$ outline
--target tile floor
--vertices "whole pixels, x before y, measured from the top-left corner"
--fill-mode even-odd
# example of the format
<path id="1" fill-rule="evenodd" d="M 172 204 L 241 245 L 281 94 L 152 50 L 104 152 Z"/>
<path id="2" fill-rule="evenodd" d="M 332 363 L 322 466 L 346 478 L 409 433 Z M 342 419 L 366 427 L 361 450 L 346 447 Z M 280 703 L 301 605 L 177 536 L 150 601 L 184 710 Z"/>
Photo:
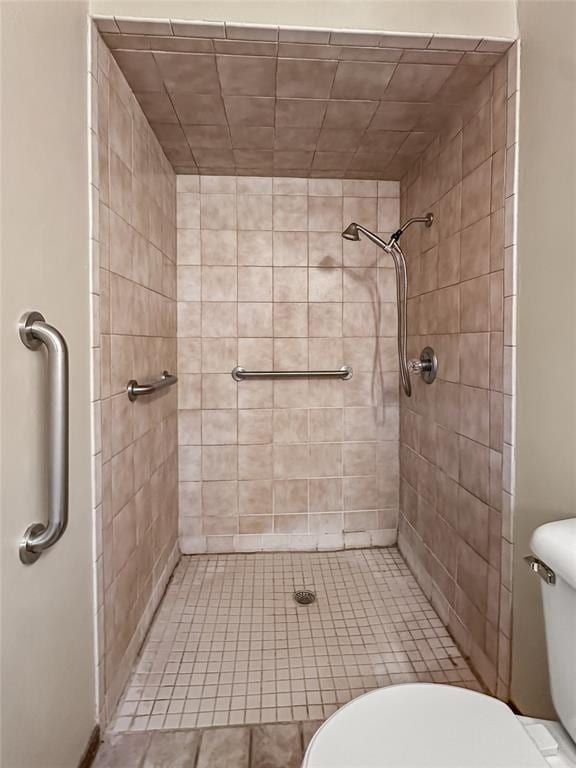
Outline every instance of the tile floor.
<path id="1" fill-rule="evenodd" d="M 321 724 L 318 720 L 296 723 L 243 726 L 191 730 L 144 732 L 129 732 L 118 734 L 110 734 L 101 746 L 92 768 L 300 768 L 304 753 L 313 735 Z M 520 721 L 528 729 L 536 725 L 545 727 L 554 741 L 558 743 L 558 751 L 544 757 L 551 768 L 576 768 L 576 749 L 560 723 L 520 717 Z"/>
<path id="2" fill-rule="evenodd" d="M 306 748 L 313 734 L 320 724 L 317 720 L 309 722 L 252 726 L 243 726 L 184 731 L 164 731 L 116 734 L 108 737 L 101 747 L 92 768 L 299 768 Z"/>
<path id="3" fill-rule="evenodd" d="M 337 552 L 206 555 L 183 557 L 167 590 L 112 724 L 112 731 L 138 731 L 316 720 L 323 720 L 345 702 L 373 688 L 396 683 L 418 681 L 450 683 L 480 690 L 480 686 L 395 547 Z M 314 589 L 318 598 L 312 605 L 300 606 L 292 599 L 295 589 Z"/>

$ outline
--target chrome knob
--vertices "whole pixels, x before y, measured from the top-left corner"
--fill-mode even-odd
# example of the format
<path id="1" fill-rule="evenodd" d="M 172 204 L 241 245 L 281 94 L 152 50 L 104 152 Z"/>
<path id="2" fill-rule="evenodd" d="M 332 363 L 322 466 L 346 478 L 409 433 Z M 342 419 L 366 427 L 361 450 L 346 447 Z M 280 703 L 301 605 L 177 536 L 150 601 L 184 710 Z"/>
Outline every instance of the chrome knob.
<path id="1" fill-rule="evenodd" d="M 437 375 L 438 367 L 438 361 L 433 349 L 428 346 L 423 349 L 419 359 L 412 359 L 408 361 L 408 369 L 410 374 L 420 374 L 422 377 L 425 383 L 430 384 L 434 381 Z"/>

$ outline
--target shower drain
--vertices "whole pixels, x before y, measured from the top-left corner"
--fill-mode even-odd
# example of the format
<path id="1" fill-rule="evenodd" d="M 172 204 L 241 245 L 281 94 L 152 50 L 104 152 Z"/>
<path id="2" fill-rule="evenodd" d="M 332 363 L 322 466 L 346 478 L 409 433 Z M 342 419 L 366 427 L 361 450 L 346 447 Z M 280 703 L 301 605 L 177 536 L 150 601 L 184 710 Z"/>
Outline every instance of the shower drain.
<path id="1" fill-rule="evenodd" d="M 309 590 L 300 590 L 295 592 L 294 592 L 293 596 L 295 601 L 299 604 L 304 605 L 308 605 L 315 602 L 316 596 L 314 592 Z"/>

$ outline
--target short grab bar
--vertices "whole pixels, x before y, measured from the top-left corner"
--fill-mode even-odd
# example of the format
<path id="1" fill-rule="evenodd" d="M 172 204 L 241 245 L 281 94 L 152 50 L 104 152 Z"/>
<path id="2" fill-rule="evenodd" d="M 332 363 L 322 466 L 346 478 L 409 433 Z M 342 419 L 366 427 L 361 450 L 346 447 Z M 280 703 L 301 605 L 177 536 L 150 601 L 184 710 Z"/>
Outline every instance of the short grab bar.
<path id="1" fill-rule="evenodd" d="M 270 378 L 336 378 L 344 380 L 352 379 L 353 371 L 352 367 L 348 365 L 344 365 L 340 369 L 334 370 L 283 371 L 249 371 L 240 366 L 236 366 L 231 373 L 234 380 L 239 381 L 247 379 Z"/>
<path id="2" fill-rule="evenodd" d="M 171 374 L 167 370 L 163 371 L 160 380 L 145 384 L 140 384 L 135 380 L 129 380 L 127 387 L 127 393 L 130 401 L 134 401 L 141 396 L 152 394 L 164 388 L 175 384 L 178 380 L 176 375 Z"/>
<path id="3" fill-rule="evenodd" d="M 32 564 L 39 558 L 42 552 L 53 546 L 61 537 L 66 529 L 68 521 L 68 492 L 69 458 L 68 422 L 69 418 L 69 376 L 68 353 L 66 342 L 57 329 L 45 322 L 44 317 L 38 312 L 26 312 L 21 318 L 19 325 L 19 335 L 25 346 L 35 351 L 45 344 L 48 352 L 49 374 L 49 489 L 50 497 L 48 515 L 48 523 L 35 523 L 30 525 L 25 532 L 19 548 L 20 559 L 23 564 Z"/>

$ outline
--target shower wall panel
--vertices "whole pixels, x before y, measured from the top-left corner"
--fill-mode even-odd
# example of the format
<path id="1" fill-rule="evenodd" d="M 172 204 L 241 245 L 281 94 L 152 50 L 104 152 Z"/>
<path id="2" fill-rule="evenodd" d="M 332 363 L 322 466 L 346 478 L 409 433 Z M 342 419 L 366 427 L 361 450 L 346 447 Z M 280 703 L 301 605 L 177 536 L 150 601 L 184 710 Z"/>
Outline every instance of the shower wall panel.
<path id="1" fill-rule="evenodd" d="M 474 91 L 460 118 L 439 137 L 401 184 L 402 217 L 433 211 L 436 220 L 430 229 L 413 227 L 405 234 L 410 290 L 408 321 L 410 356 L 417 357 L 427 343 L 435 348 L 439 362 L 438 380 L 430 386 L 416 379 L 412 398 L 401 399 L 401 488 L 399 546 L 426 592 L 489 689 L 506 698 L 509 678 L 513 464 L 513 393 L 515 260 L 516 46 Z"/>
<path id="2" fill-rule="evenodd" d="M 126 384 L 133 378 L 141 382 L 158 378 L 163 369 L 176 370 L 176 178 L 126 81 L 97 32 L 92 37 L 90 85 L 92 97 L 91 130 L 92 256 L 94 493 L 96 531 L 99 689 L 100 722 L 105 722 L 116 703 L 177 557 L 177 396 L 175 388 L 131 403 L 126 395 Z"/>
<path id="3" fill-rule="evenodd" d="M 396 539 L 398 495 L 398 385 L 394 277 L 390 258 L 368 242 L 343 242 L 340 231 L 353 219 L 380 233 L 389 233 L 398 226 L 399 186 L 397 182 L 255 177 L 178 176 L 178 330 L 180 540 L 185 553 L 303 549 L 332 549 L 392 544 Z M 237 364 L 252 370 L 338 369 L 345 362 L 354 367 L 352 380 L 254 380 L 235 382 L 230 373 Z"/>

